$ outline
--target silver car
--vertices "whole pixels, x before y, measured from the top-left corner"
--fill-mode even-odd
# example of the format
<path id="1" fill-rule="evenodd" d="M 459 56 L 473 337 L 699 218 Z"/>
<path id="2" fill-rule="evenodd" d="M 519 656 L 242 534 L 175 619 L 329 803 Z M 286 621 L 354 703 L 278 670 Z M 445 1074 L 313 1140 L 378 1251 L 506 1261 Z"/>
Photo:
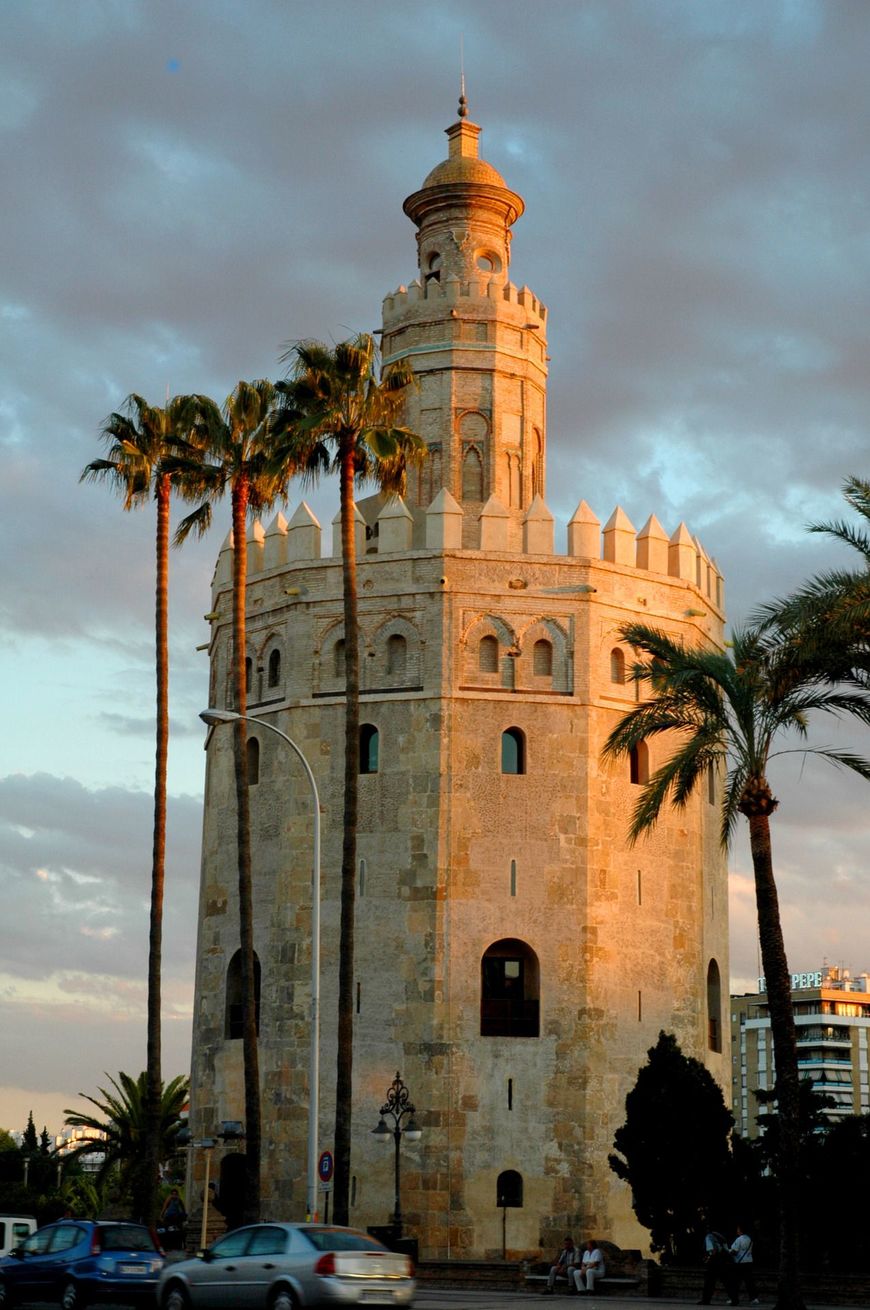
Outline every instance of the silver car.
<path id="1" fill-rule="evenodd" d="M 318 1224 L 262 1223 L 230 1231 L 197 1257 L 166 1265 L 156 1290 L 160 1310 L 298 1310 L 302 1307 L 365 1306 L 411 1306 L 414 1290 L 413 1266 L 408 1256 L 388 1251 L 380 1242 L 359 1230 Z"/>

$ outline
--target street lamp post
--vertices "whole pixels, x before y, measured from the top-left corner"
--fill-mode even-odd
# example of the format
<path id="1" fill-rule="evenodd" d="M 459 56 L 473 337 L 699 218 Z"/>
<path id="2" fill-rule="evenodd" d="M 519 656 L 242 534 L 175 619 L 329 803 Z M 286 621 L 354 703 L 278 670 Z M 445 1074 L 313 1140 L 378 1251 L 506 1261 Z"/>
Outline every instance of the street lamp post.
<path id="1" fill-rule="evenodd" d="M 380 1108 L 380 1118 L 378 1124 L 372 1131 L 377 1140 L 385 1144 L 392 1136 L 395 1146 L 395 1205 L 391 1222 L 394 1228 L 396 1238 L 401 1238 L 403 1234 L 403 1220 L 401 1211 L 400 1188 L 400 1142 L 403 1135 L 410 1141 L 417 1141 L 423 1135 L 414 1118 L 415 1108 L 411 1103 L 408 1089 L 397 1070 L 396 1077 L 388 1089 L 386 1102 Z M 394 1120 L 392 1129 L 385 1121 L 387 1114 Z M 402 1126 L 406 1117 L 409 1121 Z"/>
<path id="2" fill-rule="evenodd" d="M 241 715 L 233 711 L 210 708 L 200 713 L 199 717 L 210 726 L 218 726 L 242 719 L 274 733 L 289 745 L 302 765 L 311 790 L 313 813 L 311 960 L 311 1032 L 309 1080 L 310 1084 L 308 1135 L 307 1189 L 307 1212 L 311 1219 L 316 1219 L 319 1103 L 320 965 L 320 866 L 321 827 L 319 795 L 314 775 L 307 759 L 297 744 L 284 732 L 265 720 L 249 715 Z"/>
<path id="3" fill-rule="evenodd" d="M 205 1176 L 203 1198 L 203 1205 L 200 1238 L 200 1249 L 206 1248 L 208 1219 L 210 1174 L 211 1154 L 216 1144 L 214 1138 L 204 1138 L 200 1141 L 190 1144 L 203 1150 L 205 1154 Z"/>

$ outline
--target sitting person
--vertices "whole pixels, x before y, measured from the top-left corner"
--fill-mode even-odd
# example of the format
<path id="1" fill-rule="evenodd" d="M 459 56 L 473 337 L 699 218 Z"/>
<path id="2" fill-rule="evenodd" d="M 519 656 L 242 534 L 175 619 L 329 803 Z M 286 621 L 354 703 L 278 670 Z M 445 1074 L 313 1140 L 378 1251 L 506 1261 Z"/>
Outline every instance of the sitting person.
<path id="1" fill-rule="evenodd" d="M 588 1239 L 580 1265 L 573 1270 L 573 1278 L 577 1293 L 587 1292 L 591 1294 L 594 1290 L 596 1279 L 604 1277 L 605 1273 L 605 1265 L 603 1255 L 593 1239 Z"/>
<path id="2" fill-rule="evenodd" d="M 184 1227 L 187 1216 L 185 1208 L 177 1188 L 172 1188 L 164 1203 L 161 1211 L 159 1232 L 162 1236 L 162 1243 L 165 1250 L 177 1250 L 182 1248 L 184 1239 Z"/>
<path id="3" fill-rule="evenodd" d="M 551 1267 L 548 1275 L 547 1286 L 544 1290 L 544 1294 L 554 1294 L 556 1278 L 561 1275 L 568 1280 L 569 1288 L 571 1284 L 571 1276 L 577 1261 L 577 1252 L 571 1236 L 566 1234 L 563 1244 L 556 1261 Z"/>

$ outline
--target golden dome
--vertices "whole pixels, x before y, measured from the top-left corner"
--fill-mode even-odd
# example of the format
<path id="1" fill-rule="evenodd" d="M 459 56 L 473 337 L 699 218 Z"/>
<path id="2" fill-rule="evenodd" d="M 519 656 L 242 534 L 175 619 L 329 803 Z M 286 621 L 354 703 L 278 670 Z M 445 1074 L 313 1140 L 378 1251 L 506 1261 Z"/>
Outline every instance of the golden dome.
<path id="1" fill-rule="evenodd" d="M 483 159 L 465 156 L 449 158 L 438 164 L 427 176 L 421 189 L 452 183 L 481 183 L 504 188 L 506 184 L 497 170 Z"/>

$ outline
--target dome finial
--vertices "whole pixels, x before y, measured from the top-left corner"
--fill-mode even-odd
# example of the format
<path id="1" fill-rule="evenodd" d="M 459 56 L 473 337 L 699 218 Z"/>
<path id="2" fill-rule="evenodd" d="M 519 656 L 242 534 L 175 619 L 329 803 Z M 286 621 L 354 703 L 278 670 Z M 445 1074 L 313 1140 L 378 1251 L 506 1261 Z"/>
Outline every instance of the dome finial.
<path id="1" fill-rule="evenodd" d="M 464 64 L 464 35 L 460 33 L 460 92 L 458 113 L 458 117 L 462 119 L 466 118 L 468 113 L 465 83 Z"/>

